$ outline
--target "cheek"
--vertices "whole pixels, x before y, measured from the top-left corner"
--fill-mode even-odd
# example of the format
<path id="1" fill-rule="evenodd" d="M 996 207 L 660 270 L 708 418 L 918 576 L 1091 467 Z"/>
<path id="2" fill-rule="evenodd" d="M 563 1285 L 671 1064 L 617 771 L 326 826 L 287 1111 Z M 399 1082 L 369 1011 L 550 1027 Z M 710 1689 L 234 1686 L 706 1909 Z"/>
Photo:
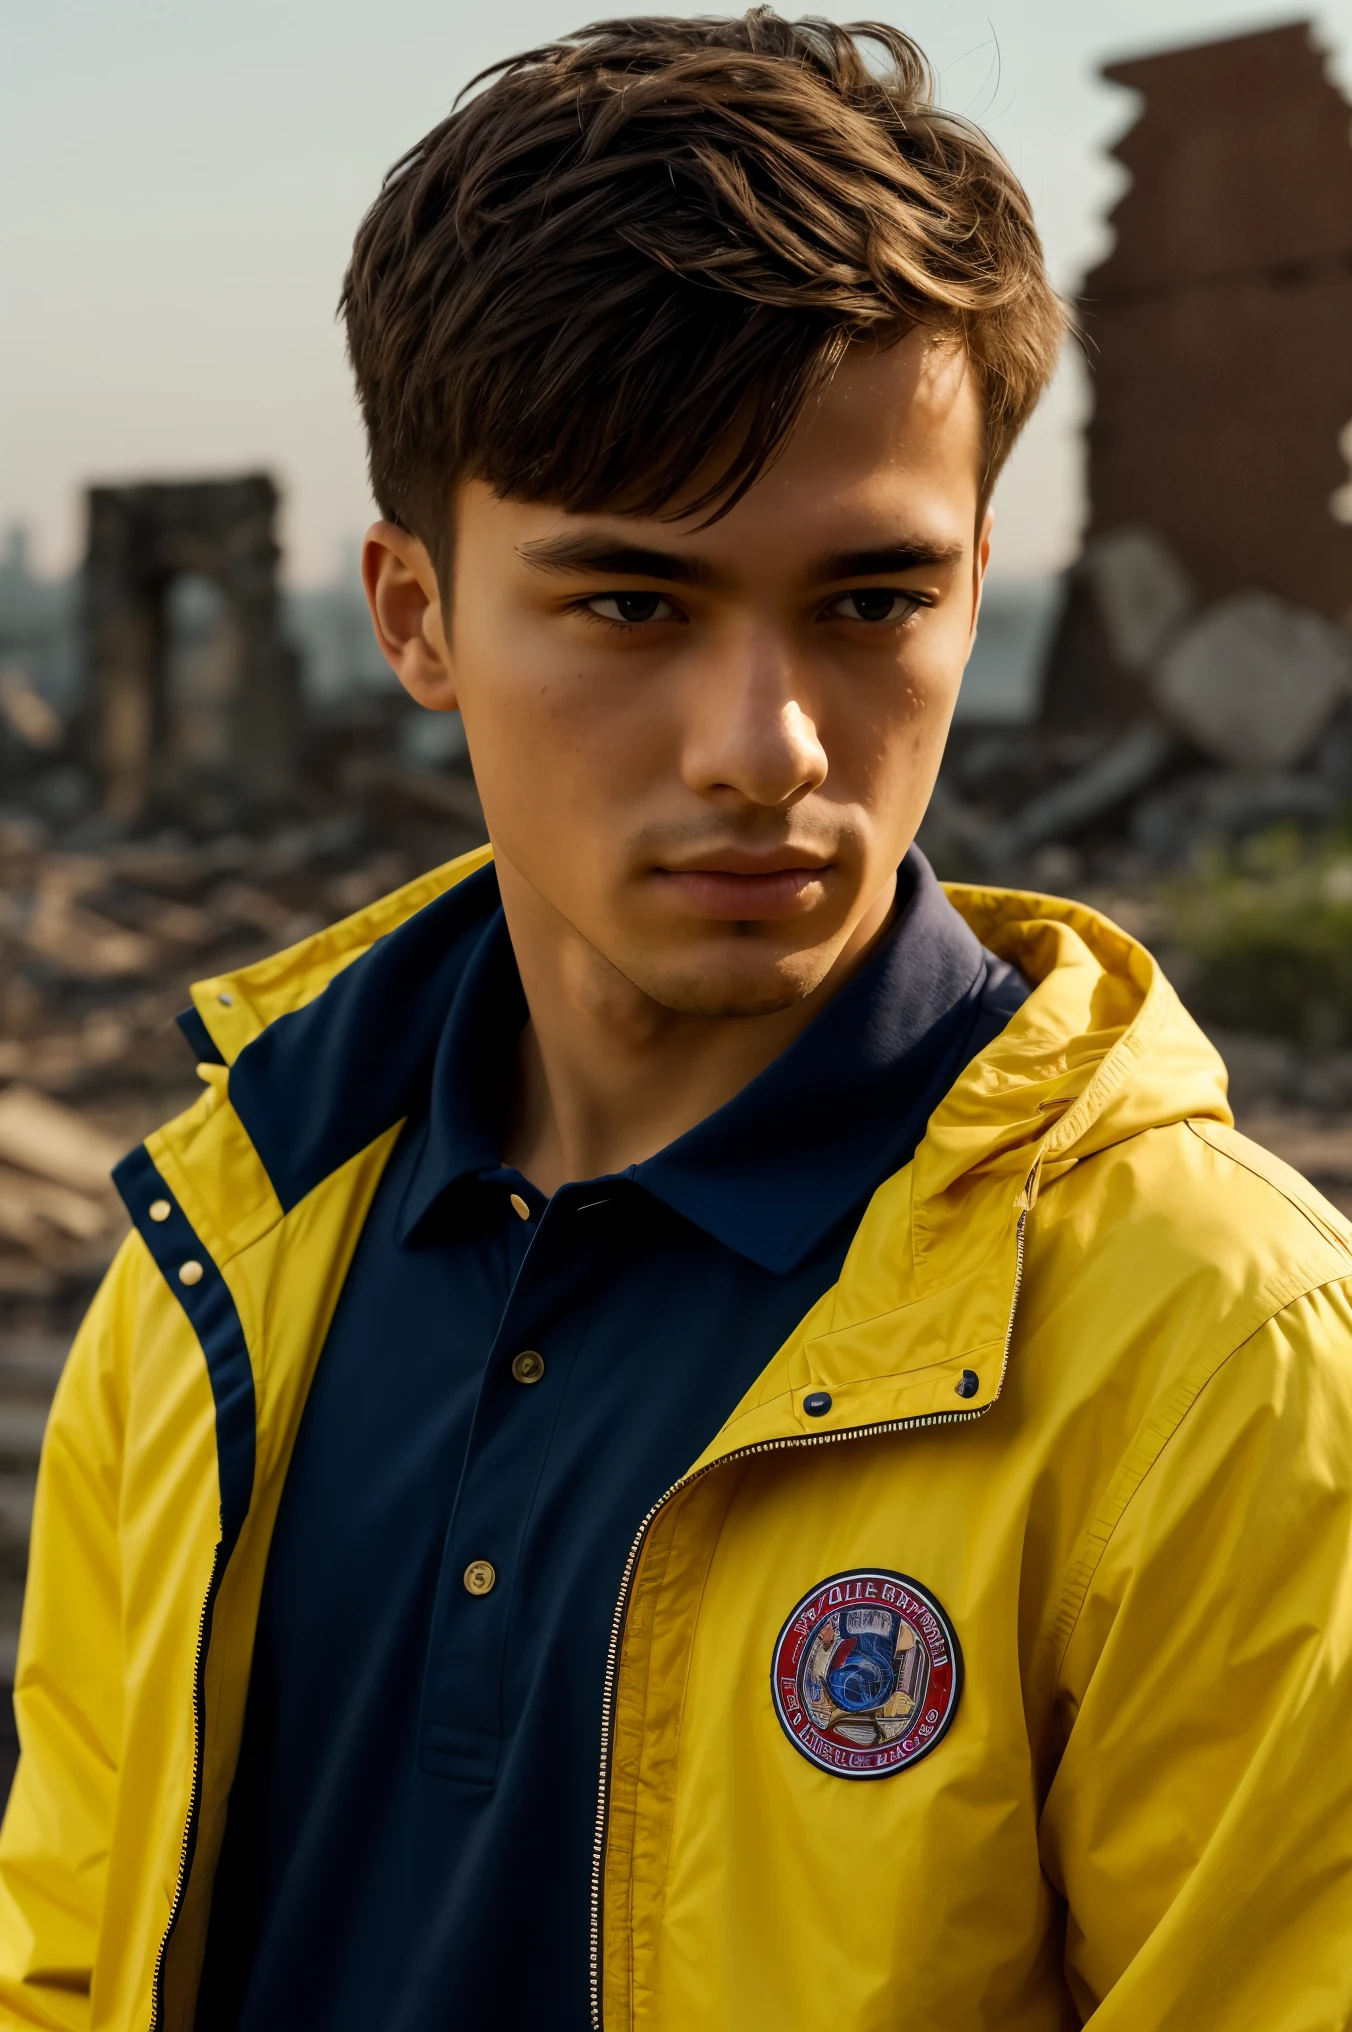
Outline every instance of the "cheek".
<path id="1" fill-rule="evenodd" d="M 566 825 L 574 841 L 597 825 L 602 813 L 636 802 L 670 766 L 674 732 L 664 709 L 660 679 L 630 668 L 619 672 L 587 657 L 587 645 L 559 640 L 547 630 L 526 628 L 487 644 L 467 644 L 462 708 L 473 762 L 490 827 L 510 821 L 514 829 L 535 831 Z"/>
<path id="2" fill-rule="evenodd" d="M 949 631 L 936 626 L 902 644 L 866 675 L 855 668 L 834 682 L 822 736 L 837 785 L 848 774 L 859 791 L 943 747 L 960 684 L 965 635 L 956 650 Z"/>
<path id="3" fill-rule="evenodd" d="M 898 715 L 907 745 L 913 752 L 928 753 L 945 740 L 958 696 L 970 644 L 970 629 L 966 614 L 950 610 L 937 614 L 904 646 L 897 668 L 898 692 Z"/>

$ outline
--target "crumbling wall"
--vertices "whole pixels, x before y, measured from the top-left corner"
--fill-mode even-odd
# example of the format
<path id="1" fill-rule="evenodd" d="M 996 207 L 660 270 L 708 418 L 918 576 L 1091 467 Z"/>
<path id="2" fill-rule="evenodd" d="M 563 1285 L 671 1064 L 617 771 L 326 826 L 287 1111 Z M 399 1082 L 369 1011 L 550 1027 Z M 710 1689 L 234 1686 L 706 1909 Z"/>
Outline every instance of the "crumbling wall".
<path id="1" fill-rule="evenodd" d="M 1133 180 L 1111 217 L 1117 236 L 1111 255 L 1085 280 L 1080 309 L 1094 393 L 1088 437 L 1090 517 L 1086 552 L 1128 530 L 1146 530 L 1177 561 L 1201 609 L 1234 595 L 1262 592 L 1343 625 L 1352 609 L 1352 527 L 1331 513 L 1330 500 L 1348 481 L 1338 439 L 1352 417 L 1352 150 L 1349 106 L 1328 76 L 1307 24 L 1298 24 L 1110 65 L 1103 75 L 1142 94 L 1141 115 L 1114 150 Z M 1114 639 L 1089 574 L 1074 587 L 1048 675 L 1045 718 L 1055 726 L 1122 726 L 1146 710 L 1144 683 Z"/>
<path id="2" fill-rule="evenodd" d="M 174 580 L 198 573 L 220 587 L 230 611 L 225 752 L 215 767 L 213 789 L 246 813 L 285 806 L 296 788 L 301 727 L 298 663 L 280 628 L 275 527 L 278 493 L 267 475 L 254 475 L 232 480 L 91 488 L 88 498 L 88 544 L 84 580 L 88 693 L 83 744 L 111 817 L 133 823 L 155 811 L 176 811 L 204 790 L 174 746 L 167 666 L 166 598 Z"/>

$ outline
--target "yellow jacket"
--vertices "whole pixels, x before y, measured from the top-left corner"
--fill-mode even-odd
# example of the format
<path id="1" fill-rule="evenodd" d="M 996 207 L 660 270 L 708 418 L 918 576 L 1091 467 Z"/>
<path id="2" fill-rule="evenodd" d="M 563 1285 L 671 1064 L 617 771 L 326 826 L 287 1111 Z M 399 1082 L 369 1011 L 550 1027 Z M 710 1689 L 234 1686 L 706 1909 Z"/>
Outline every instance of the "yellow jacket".
<path id="1" fill-rule="evenodd" d="M 1087 908 L 1034 895 L 955 888 L 951 897 L 981 939 L 1035 984 L 1029 1001 L 947 1095 L 914 1159 L 872 1199 L 843 1270 L 689 1472 L 639 1529 L 617 1621 L 602 1733 L 594 1957 L 605 2032 L 977 2032 L 1046 2032 L 1091 2021 L 1097 2032 L 1341 2032 L 1352 2020 L 1352 1244 L 1345 1223 L 1295 1175 L 1232 1131 L 1221 1065 L 1144 950 Z M 205 1094 L 126 1163 L 122 1183 L 136 1223 L 80 1333 L 57 1395 L 44 1450 L 16 1691 L 22 1758 L 0 1841 L 0 2025 L 122 2032 L 190 2028 L 211 1890 L 238 1745 L 268 1544 L 307 1386 L 397 1122 L 352 1149 L 315 1131 L 307 1173 L 281 1145 L 263 1158 L 237 1113 L 246 1067 L 204 1066 Z M 951 1726 L 925 1757 L 877 1782 L 855 1783 L 801 1755 L 778 1718 L 770 1667 L 787 1616 L 824 1578 L 877 1569 L 910 1575 L 948 1615 L 966 1670 Z M 475 854 L 270 961 L 195 989 L 196 1006 L 227 1063 L 389 933 L 404 936 Z M 529 1878 L 513 1923 L 529 1938 Z"/>

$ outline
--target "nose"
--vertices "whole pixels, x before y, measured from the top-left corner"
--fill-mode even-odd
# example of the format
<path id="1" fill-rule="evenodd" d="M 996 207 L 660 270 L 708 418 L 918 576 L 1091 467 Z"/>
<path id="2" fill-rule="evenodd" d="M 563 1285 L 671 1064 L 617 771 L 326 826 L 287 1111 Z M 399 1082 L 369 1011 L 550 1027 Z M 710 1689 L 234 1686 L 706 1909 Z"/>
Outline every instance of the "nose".
<path id="1" fill-rule="evenodd" d="M 688 787 L 705 796 L 731 793 L 762 808 L 780 808 L 793 804 L 826 780 L 828 760 L 811 707 L 803 672 L 788 646 L 768 632 L 755 632 L 704 660 L 692 686 L 683 757 L 683 776 Z"/>

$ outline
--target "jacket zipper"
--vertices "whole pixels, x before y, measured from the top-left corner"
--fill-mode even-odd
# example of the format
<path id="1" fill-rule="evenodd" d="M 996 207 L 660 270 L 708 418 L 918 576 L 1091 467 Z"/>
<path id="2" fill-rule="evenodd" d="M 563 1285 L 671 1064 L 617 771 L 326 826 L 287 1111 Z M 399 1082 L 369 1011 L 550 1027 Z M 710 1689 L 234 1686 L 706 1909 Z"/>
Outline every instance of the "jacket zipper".
<path id="1" fill-rule="evenodd" d="M 182 1838 L 179 1868 L 168 1920 L 156 1955 L 152 1986 L 152 2008 L 149 2032 L 159 2032 L 163 2014 L 164 1975 L 168 1949 L 185 1900 L 200 1807 L 204 1757 L 205 1723 L 205 1663 L 213 1607 L 222 1568 L 222 1543 L 216 1545 L 209 1585 L 200 1613 L 194 1661 L 193 1692 L 193 1760 L 189 1805 Z"/>
<path id="2" fill-rule="evenodd" d="M 655 1519 L 676 1495 L 721 1467 L 768 1452 L 846 1443 L 882 1434 L 903 1432 L 930 1426 L 971 1422 L 987 1414 L 996 1398 L 974 1409 L 925 1414 L 827 1433 L 775 1439 L 736 1449 L 672 1485 L 643 1518 L 630 1549 L 611 1626 L 603 1690 L 601 1758 L 591 1873 L 590 1995 L 593 2032 L 602 2032 L 601 1975 L 601 1917 L 615 1690 L 620 1648 L 633 1577 L 645 1540 Z M 1015 1317 L 1023 1278 L 1027 1205 L 1020 1212 L 1017 1224 L 1015 1277 L 1002 1354 L 1001 1383 L 1008 1363 Z"/>

